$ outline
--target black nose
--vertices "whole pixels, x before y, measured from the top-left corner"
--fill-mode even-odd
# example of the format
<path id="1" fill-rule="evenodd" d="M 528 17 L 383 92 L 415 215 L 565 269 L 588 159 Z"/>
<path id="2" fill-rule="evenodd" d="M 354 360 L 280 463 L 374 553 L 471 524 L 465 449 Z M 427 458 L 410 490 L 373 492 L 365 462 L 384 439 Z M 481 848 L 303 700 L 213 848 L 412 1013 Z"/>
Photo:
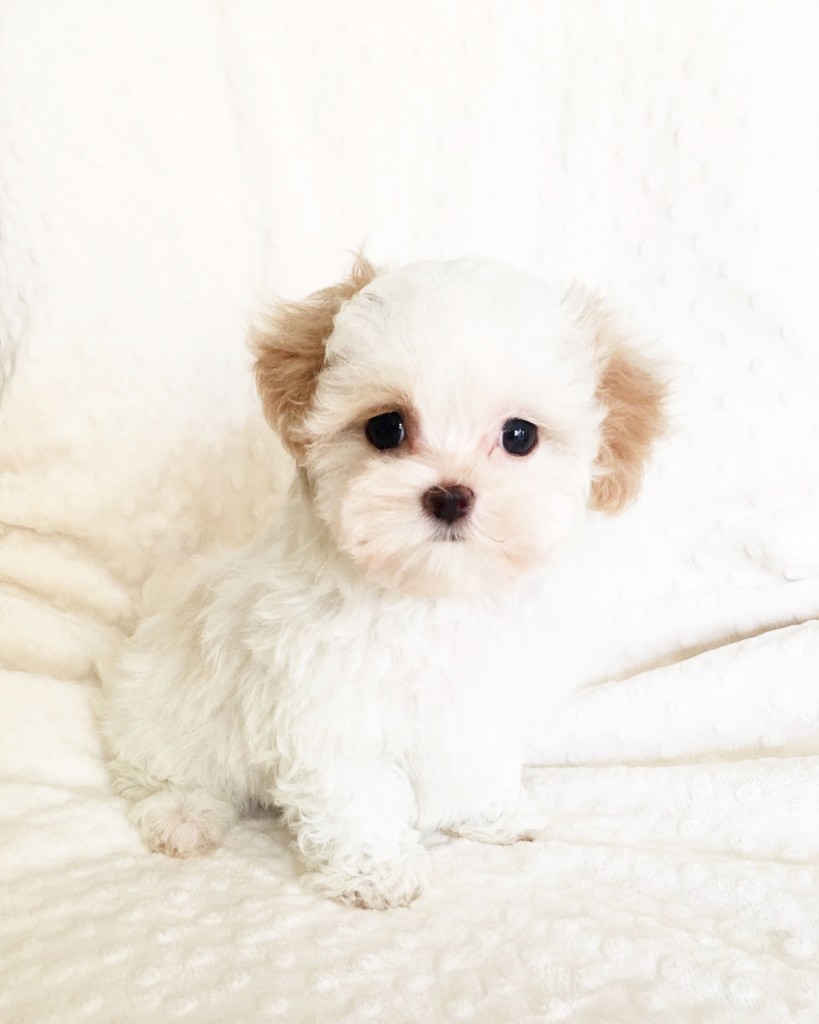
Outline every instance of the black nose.
<path id="1" fill-rule="evenodd" d="M 474 494 L 469 488 L 459 485 L 438 486 L 428 489 L 422 496 L 422 506 L 427 514 L 437 519 L 450 524 L 466 516 L 471 509 L 474 499 Z"/>

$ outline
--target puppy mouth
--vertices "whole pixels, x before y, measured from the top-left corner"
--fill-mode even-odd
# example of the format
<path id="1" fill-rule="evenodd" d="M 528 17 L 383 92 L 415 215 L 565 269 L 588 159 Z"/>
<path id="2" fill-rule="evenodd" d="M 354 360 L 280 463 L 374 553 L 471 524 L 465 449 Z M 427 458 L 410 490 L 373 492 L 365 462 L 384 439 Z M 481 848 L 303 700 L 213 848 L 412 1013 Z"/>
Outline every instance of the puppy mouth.
<path id="1" fill-rule="evenodd" d="M 452 525 L 439 527 L 435 532 L 432 538 L 433 542 L 439 543 L 443 542 L 448 543 L 464 543 L 467 539 L 466 530 Z"/>

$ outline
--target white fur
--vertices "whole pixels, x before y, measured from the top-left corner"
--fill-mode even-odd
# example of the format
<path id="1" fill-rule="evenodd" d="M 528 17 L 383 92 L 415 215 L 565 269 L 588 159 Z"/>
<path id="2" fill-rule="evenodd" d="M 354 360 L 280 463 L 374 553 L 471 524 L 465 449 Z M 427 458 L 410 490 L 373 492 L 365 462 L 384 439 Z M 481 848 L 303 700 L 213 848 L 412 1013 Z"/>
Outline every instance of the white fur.
<path id="1" fill-rule="evenodd" d="M 377 278 L 338 312 L 307 424 L 311 440 L 281 518 L 264 537 L 242 550 L 198 566 L 141 625 L 116 666 L 106 674 L 102 720 L 118 790 L 133 803 L 132 817 L 151 847 L 186 857 L 216 844 L 239 812 L 256 803 L 278 807 L 294 834 L 313 888 L 343 901 L 377 908 L 408 903 L 422 887 L 425 871 L 424 834 L 440 830 L 495 843 L 534 837 L 542 827 L 521 786 L 524 733 L 514 657 L 522 645 L 517 585 L 524 576 L 549 564 L 584 517 L 604 413 L 595 397 L 598 373 L 593 341 L 569 299 L 496 263 L 418 264 Z M 378 453 L 364 440 L 360 409 L 390 408 L 397 392 L 409 396 L 418 426 L 412 446 L 404 453 Z M 420 496 L 428 486 L 455 481 L 473 488 L 476 504 L 460 543 L 446 542 L 421 508 Z M 511 457 L 497 445 L 503 422 L 516 415 L 540 424 L 540 445 L 526 458 Z"/>

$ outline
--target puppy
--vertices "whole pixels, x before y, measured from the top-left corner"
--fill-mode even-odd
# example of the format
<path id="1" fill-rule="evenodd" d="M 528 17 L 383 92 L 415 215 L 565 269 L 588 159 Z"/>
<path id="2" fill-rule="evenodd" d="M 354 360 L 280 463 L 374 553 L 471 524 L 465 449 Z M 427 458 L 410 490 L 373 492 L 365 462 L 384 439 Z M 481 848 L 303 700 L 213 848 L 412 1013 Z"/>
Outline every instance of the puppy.
<path id="1" fill-rule="evenodd" d="M 295 837 L 312 888 L 337 900 L 373 909 L 409 904 L 426 876 L 423 837 L 437 831 L 497 844 L 535 837 L 543 825 L 521 786 L 526 709 L 521 699 L 521 589 L 527 576 L 530 596 L 591 509 L 614 513 L 636 495 L 646 458 L 662 424 L 663 385 L 656 368 L 628 343 L 598 304 L 578 290 L 558 291 L 529 276 L 490 261 L 423 262 L 380 275 L 361 257 L 347 280 L 298 302 L 278 306 L 252 336 L 258 386 L 267 418 L 293 456 L 296 472 L 284 513 L 265 536 L 243 549 L 194 568 L 156 613 L 145 619 L 105 680 L 101 717 L 117 791 L 131 802 L 130 815 L 150 848 L 185 858 L 216 846 L 240 813 L 257 804 L 276 807 Z M 536 667 L 548 686 L 548 663 Z"/>

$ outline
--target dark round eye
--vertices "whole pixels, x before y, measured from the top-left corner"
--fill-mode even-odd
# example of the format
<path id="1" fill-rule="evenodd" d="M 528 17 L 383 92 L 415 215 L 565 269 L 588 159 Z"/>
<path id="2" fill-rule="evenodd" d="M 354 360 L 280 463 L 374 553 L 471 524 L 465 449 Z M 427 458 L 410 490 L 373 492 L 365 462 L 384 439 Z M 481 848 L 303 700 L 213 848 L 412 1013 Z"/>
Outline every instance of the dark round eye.
<path id="1" fill-rule="evenodd" d="M 378 415 L 368 420 L 365 426 L 365 435 L 369 443 L 378 450 L 388 450 L 398 447 L 405 438 L 405 429 L 401 413 L 393 411 Z"/>
<path id="2" fill-rule="evenodd" d="M 502 448 L 510 454 L 517 456 L 524 456 L 530 453 L 536 445 L 538 440 L 537 426 L 523 419 L 514 418 L 506 421 L 503 427 L 501 437 Z"/>

